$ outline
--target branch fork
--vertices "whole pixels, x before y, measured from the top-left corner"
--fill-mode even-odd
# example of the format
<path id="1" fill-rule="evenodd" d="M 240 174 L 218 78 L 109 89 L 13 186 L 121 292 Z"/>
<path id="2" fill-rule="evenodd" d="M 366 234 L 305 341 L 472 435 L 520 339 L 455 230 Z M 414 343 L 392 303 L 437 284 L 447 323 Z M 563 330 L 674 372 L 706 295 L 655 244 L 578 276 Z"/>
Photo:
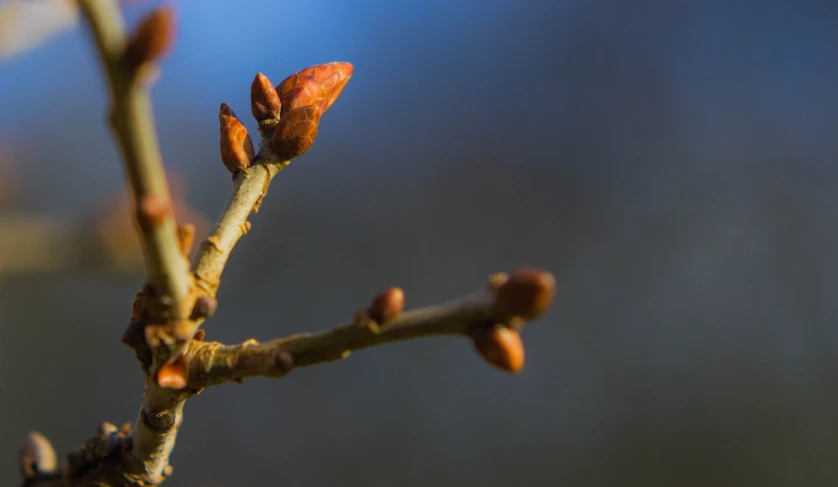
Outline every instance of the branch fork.
<path id="1" fill-rule="evenodd" d="M 41 433 L 30 433 L 21 451 L 20 462 L 25 486 L 120 486 L 143 487 L 158 485 L 173 473 L 169 463 L 186 401 L 208 387 L 255 377 L 281 378 L 299 367 L 345 359 L 354 351 L 400 340 L 443 335 L 465 336 L 484 360 L 502 370 L 517 374 L 524 367 L 524 348 L 520 336 L 525 324 L 545 314 L 557 291 L 554 277 L 546 271 L 530 268 L 491 276 L 485 288 L 448 303 L 404 311 L 405 293 L 396 286 L 382 291 L 345 323 L 324 332 L 302 333 L 261 343 L 252 338 L 234 346 L 206 340 L 201 324 L 215 313 L 217 292 L 225 265 L 235 245 L 250 230 L 249 214 L 257 212 L 272 179 L 294 159 L 306 153 L 315 141 L 323 115 L 333 105 L 353 74 L 352 64 L 330 63 L 308 67 L 286 78 L 276 86 L 260 72 L 251 83 L 251 113 L 258 122 L 261 139 L 257 152 L 246 128 L 227 103 L 219 107 L 221 161 L 234 178 L 232 194 L 190 268 L 187 258 L 194 244 L 194 226 L 176 224 L 153 121 L 148 89 L 159 70 L 159 61 L 174 45 L 174 11 L 164 6 L 149 12 L 131 36 L 126 33 L 117 0 L 78 0 L 92 30 L 112 94 L 112 127 L 120 146 L 136 204 L 136 214 L 149 274 L 147 283 L 135 296 L 130 323 L 121 340 L 134 350 L 146 377 L 141 406 L 134 423 L 118 428 L 107 422 L 99 426 L 94 437 L 68 455 L 66 464 L 59 470 L 53 448 Z"/>

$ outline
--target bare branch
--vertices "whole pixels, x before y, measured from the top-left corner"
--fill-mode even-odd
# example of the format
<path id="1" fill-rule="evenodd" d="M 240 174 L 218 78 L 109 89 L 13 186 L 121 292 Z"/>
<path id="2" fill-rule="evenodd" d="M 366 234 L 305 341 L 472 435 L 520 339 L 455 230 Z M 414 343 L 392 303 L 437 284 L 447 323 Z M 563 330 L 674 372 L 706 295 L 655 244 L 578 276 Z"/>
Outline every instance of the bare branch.
<path id="1" fill-rule="evenodd" d="M 222 272 L 237 241 L 248 232 L 250 225 L 248 219 L 251 213 L 255 213 L 266 193 L 270 182 L 275 175 L 289 164 L 288 160 L 273 160 L 256 163 L 245 171 L 235 174 L 233 192 L 210 235 L 201 245 L 193 270 L 197 286 L 210 295 L 215 296 L 219 286 Z M 265 150 L 261 150 L 255 162 L 273 157 Z"/>
<path id="2" fill-rule="evenodd" d="M 120 146 L 136 201 L 137 217 L 141 227 L 149 279 L 161 301 L 175 317 L 187 317 L 189 310 L 190 278 L 187 261 L 180 251 L 169 191 L 155 130 L 150 100 L 138 66 L 133 66 L 125 58 L 127 38 L 121 13 L 116 0 L 79 0 L 82 10 L 91 27 L 108 79 L 112 97 L 111 123 Z M 169 317 L 157 316 L 161 320 Z"/>
<path id="3" fill-rule="evenodd" d="M 445 304 L 420 308 L 403 313 L 381 324 L 371 318 L 370 310 L 359 311 L 352 322 L 324 332 L 316 333 L 303 333 L 261 344 L 252 339 L 237 345 L 226 345 L 216 342 L 194 342 L 190 345 L 188 371 L 188 388 L 194 391 L 210 386 L 232 381 L 237 382 L 245 378 L 262 376 L 276 378 L 282 377 L 295 368 L 344 359 L 353 351 L 397 341 L 443 335 L 458 335 L 472 338 L 481 354 L 493 364 L 512 372 L 518 372 L 523 365 L 523 350 L 507 350 L 509 343 L 500 344 L 503 350 L 489 350 L 489 354 L 520 354 L 520 366 L 507 366 L 485 355 L 484 330 L 500 326 L 517 335 L 527 320 L 538 318 L 549 306 L 555 292 L 555 282 L 551 274 L 543 271 L 525 270 L 516 273 L 508 279 L 503 275 L 495 276 L 487 290 L 477 292 Z M 504 286 L 508 283 L 512 284 L 517 301 L 511 306 L 504 302 Z M 523 289 L 520 276 L 528 272 L 528 283 L 535 283 L 531 289 Z"/>
<path id="4" fill-rule="evenodd" d="M 315 333 L 302 333 L 260 344 L 255 340 L 249 340 L 237 345 L 226 346 L 216 342 L 193 342 L 190 352 L 189 377 L 189 388 L 199 388 L 259 376 L 278 378 L 284 376 L 294 368 L 307 366 L 344 359 L 353 351 L 397 341 L 441 335 L 458 335 L 467 336 L 471 328 L 490 322 L 495 298 L 490 292 L 481 292 L 444 305 L 425 307 L 410 311 L 380 326 L 363 313 L 354 321 L 325 332 Z"/>

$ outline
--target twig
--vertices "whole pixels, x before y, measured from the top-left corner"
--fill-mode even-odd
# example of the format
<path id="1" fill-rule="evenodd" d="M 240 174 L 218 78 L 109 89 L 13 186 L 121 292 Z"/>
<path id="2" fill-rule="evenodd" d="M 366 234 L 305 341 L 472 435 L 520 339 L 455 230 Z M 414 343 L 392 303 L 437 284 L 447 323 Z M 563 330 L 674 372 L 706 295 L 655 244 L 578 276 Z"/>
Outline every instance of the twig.
<path id="1" fill-rule="evenodd" d="M 372 320 L 367 313 L 360 312 L 353 321 L 328 331 L 317 333 L 303 333 L 259 344 L 256 340 L 249 340 L 237 345 L 226 346 L 216 342 L 193 342 L 189 355 L 189 388 L 196 389 L 257 376 L 280 378 L 295 368 L 347 358 L 353 351 L 397 341 L 441 335 L 468 335 L 476 327 L 495 324 L 493 317 L 495 302 L 494 292 L 482 291 L 443 305 L 418 308 L 405 313 L 381 325 Z"/>
<path id="2" fill-rule="evenodd" d="M 154 292 L 154 299 L 146 301 L 145 311 L 154 322 L 174 324 L 188 317 L 194 300 L 188 262 L 182 253 L 172 209 L 171 199 L 159 149 L 149 96 L 143 82 L 143 71 L 152 59 L 143 59 L 143 55 L 159 54 L 168 40 L 154 37 L 154 29 L 138 30 L 138 40 L 146 44 L 129 44 L 118 3 L 114 0 L 80 0 L 79 4 L 90 25 L 106 71 L 112 96 L 112 108 L 110 120 L 122 151 L 126 169 L 133 189 L 151 286 Z M 166 476 L 169 458 L 180 421 L 183 395 L 162 389 L 148 376 L 141 407 L 134 429 L 129 450 L 118 455 L 116 464 L 94 469 L 94 480 L 99 477 L 117 485 L 156 485 Z M 90 470 L 88 463 L 96 464 L 95 460 L 101 460 L 96 454 L 79 470 Z M 90 474 L 76 472 L 74 479 L 86 479 Z"/>
<path id="3" fill-rule="evenodd" d="M 277 173 L 287 166 L 290 161 L 280 161 L 261 162 L 267 159 L 272 157 L 268 151 L 262 151 L 254 162 L 260 162 L 247 170 L 235 175 L 233 191 L 209 237 L 203 242 L 193 268 L 197 286 L 211 296 L 215 296 L 219 286 L 221 274 L 233 248 L 240 238 L 246 234 L 250 227 L 248 220 L 249 215 L 256 212 L 267 191 L 270 182 Z"/>
<path id="4" fill-rule="evenodd" d="M 135 66 L 131 66 L 125 58 L 127 36 L 118 3 L 114 0 L 80 0 L 79 3 L 92 29 L 107 75 L 112 97 L 110 121 L 120 146 L 137 205 L 137 215 L 141 229 L 150 281 L 165 308 L 159 314 L 173 313 L 175 318 L 182 318 L 189 315 L 190 278 L 187 261 L 180 251 L 167 181 L 163 167 L 149 97 Z M 156 316 L 158 320 L 167 320 L 170 316 Z"/>

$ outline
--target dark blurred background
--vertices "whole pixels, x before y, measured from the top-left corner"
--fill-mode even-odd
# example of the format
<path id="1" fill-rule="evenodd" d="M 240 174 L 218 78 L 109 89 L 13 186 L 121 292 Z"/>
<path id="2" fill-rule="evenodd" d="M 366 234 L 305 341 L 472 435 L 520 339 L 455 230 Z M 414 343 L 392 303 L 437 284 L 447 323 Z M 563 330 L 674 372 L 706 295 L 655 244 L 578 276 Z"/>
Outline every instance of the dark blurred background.
<path id="1" fill-rule="evenodd" d="M 560 290 L 553 311 L 526 329 L 527 366 L 520 376 L 508 376 L 482 363 L 464 339 L 431 339 L 361 351 L 343 362 L 296 371 L 281 381 L 259 379 L 208 390 L 188 403 L 168 486 L 208 487 L 278 484 L 292 486 L 575 486 L 838 485 L 836 409 L 838 249 L 838 96 L 838 2 L 606 1 L 240 1 L 181 0 L 179 40 L 153 92 L 163 154 L 193 211 L 213 222 L 230 192 L 230 179 L 218 157 L 217 107 L 222 100 L 247 115 L 250 81 L 259 70 L 276 82 L 304 66 L 336 60 L 353 62 L 356 74 L 323 122 L 314 148 L 279 176 L 225 273 L 218 315 L 206 324 L 208 338 L 231 342 L 275 337 L 341 323 L 385 286 L 402 285 L 410 307 L 435 303 L 481 287 L 489 273 L 532 264 L 555 272 Z M 41 430 L 62 454 L 92 435 L 99 421 L 134 421 L 143 380 L 132 351 L 119 343 L 143 271 L 104 251 L 74 250 L 109 209 L 128 223 L 129 212 L 112 203 L 125 185 L 118 154 L 105 124 L 107 96 L 88 35 L 77 28 L 0 66 L 0 147 L 5 159 L 4 239 L 43 232 L 26 245 L 7 244 L 0 275 L 0 484 L 16 484 L 16 449 L 29 429 Z M 156 3 L 128 4 L 129 22 Z M 132 235 L 117 250 L 137 245 Z"/>

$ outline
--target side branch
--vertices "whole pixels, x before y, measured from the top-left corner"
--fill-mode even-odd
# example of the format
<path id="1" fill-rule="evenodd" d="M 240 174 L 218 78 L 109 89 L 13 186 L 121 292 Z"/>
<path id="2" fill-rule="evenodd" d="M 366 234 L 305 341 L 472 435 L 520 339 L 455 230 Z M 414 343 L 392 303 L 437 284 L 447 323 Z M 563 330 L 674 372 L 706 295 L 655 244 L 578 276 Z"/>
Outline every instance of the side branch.
<path id="1" fill-rule="evenodd" d="M 112 98 L 111 123 L 120 146 L 137 205 L 137 218 L 141 228 L 143 244 L 150 281 L 167 310 L 159 310 L 159 315 L 174 313 L 176 319 L 186 317 L 189 310 L 188 296 L 190 289 L 188 262 L 181 253 L 171 203 L 171 199 L 159 149 L 150 100 L 143 82 L 143 70 L 153 69 L 149 61 L 127 55 L 130 47 L 118 3 L 114 0 L 80 0 L 79 3 L 91 27 L 108 79 Z"/>
<path id="2" fill-rule="evenodd" d="M 256 163 L 245 171 L 237 173 L 234 177 L 234 187 L 232 195 L 223 210 L 209 237 L 201 245 L 193 270 L 196 280 L 196 285 L 211 296 L 215 296 L 220 284 L 220 277 L 233 248 L 240 238 L 247 233 L 250 227 L 248 220 L 249 215 L 256 212 L 267 191 L 270 182 L 277 173 L 287 166 L 290 161 L 280 160 L 275 162 Z"/>
<path id="3" fill-rule="evenodd" d="M 188 355 L 188 388 L 193 391 L 210 386 L 257 376 L 280 378 L 295 368 L 344 359 L 353 351 L 397 341 L 441 335 L 457 335 L 470 337 L 481 355 L 494 365 L 511 372 L 518 372 L 523 365 L 523 347 L 518 334 L 526 322 L 540 316 L 550 305 L 555 292 L 555 281 L 551 273 L 535 270 L 522 270 L 508 278 L 504 275 L 493 276 L 489 289 L 472 294 L 446 304 L 415 309 L 399 315 L 400 303 L 395 317 L 380 324 L 372 317 L 382 314 L 375 300 L 369 309 L 358 312 L 352 322 L 324 332 L 316 333 L 303 333 L 261 344 L 252 339 L 237 345 L 226 345 L 216 342 L 192 342 Z"/>

